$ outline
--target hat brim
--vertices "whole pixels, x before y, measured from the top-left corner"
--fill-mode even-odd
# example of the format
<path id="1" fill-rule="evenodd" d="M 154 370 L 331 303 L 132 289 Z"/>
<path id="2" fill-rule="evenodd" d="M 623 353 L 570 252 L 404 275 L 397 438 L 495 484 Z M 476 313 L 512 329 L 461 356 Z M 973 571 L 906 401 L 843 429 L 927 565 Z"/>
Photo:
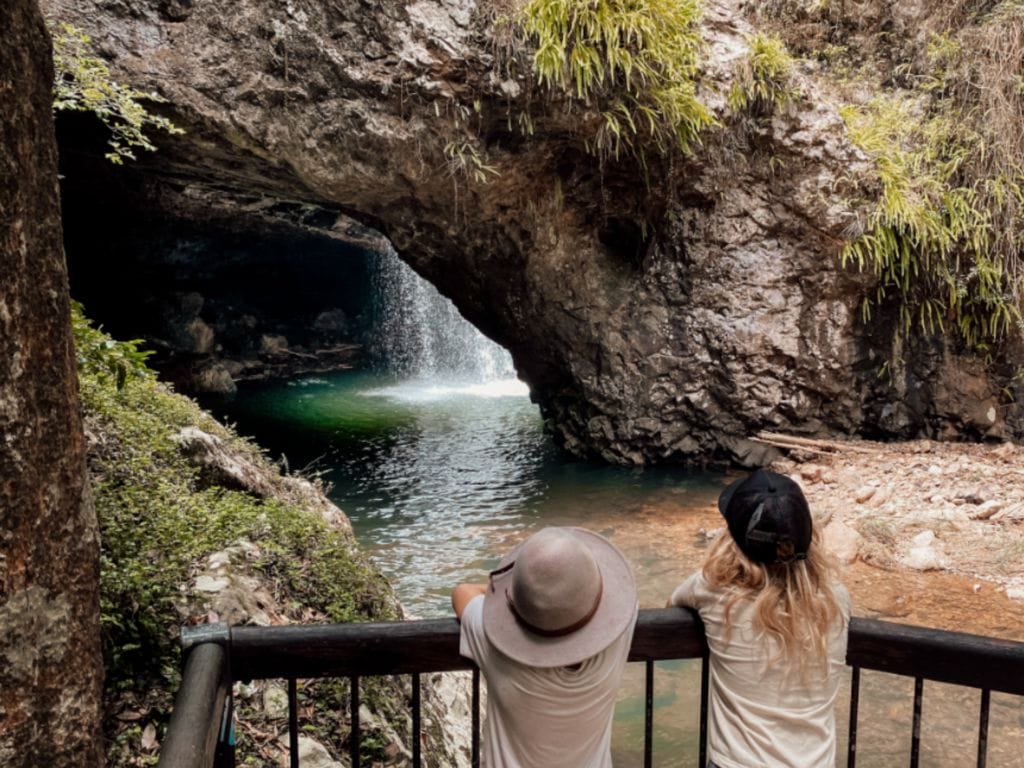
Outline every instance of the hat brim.
<path id="1" fill-rule="evenodd" d="M 560 637 L 544 637 L 523 627 L 509 608 L 505 590 L 511 589 L 513 569 L 492 578 L 493 590 L 486 591 L 483 609 L 483 627 L 488 640 L 504 655 L 525 665 L 542 668 L 572 665 L 597 654 L 613 643 L 631 625 L 638 608 L 635 582 L 631 568 L 624 556 L 615 546 L 599 535 L 582 528 L 564 528 L 588 546 L 595 559 L 602 577 L 602 596 L 593 617 L 580 629 Z M 514 560 L 522 543 L 503 558 L 498 568 L 503 567 Z"/>

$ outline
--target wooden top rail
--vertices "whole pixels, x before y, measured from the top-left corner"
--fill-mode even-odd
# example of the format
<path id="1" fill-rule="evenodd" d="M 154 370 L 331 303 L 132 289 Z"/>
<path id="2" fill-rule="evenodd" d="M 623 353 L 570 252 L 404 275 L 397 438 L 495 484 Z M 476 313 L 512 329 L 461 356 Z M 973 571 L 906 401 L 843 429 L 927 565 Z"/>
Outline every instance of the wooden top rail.
<path id="1" fill-rule="evenodd" d="M 230 652 L 233 679 L 337 677 L 401 674 L 473 669 L 473 663 L 459 655 L 459 623 L 453 618 L 416 621 L 275 627 L 232 627 L 230 631 Z M 677 609 L 641 610 L 633 640 L 630 661 L 701 657 L 703 648 L 703 627 L 693 613 Z"/>
<path id="2" fill-rule="evenodd" d="M 851 621 L 847 657 L 847 665 L 1019 695 L 1024 695 L 1024 643 L 964 633 L 946 631 L 855 617 Z"/>
<path id="3" fill-rule="evenodd" d="M 399 674 L 472 669 L 473 664 L 459 655 L 459 625 L 454 618 L 419 621 L 278 627 L 232 627 L 227 634 L 232 679 L 340 677 Z M 847 663 L 853 666 L 1020 695 L 1024 695 L 1024 643 L 854 617 L 850 625 Z M 640 610 L 629 661 L 643 661 L 702 657 L 705 647 L 703 625 L 692 611 L 670 608 Z"/>

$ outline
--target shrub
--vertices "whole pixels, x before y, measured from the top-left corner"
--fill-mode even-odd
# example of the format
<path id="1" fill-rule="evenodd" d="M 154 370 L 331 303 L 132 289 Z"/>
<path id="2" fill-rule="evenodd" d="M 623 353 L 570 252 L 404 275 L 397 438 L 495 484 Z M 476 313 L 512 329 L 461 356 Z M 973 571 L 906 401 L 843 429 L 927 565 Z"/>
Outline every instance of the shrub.
<path id="1" fill-rule="evenodd" d="M 874 159 L 883 191 L 868 221 L 866 231 L 842 249 L 842 263 L 871 270 L 880 278 L 875 296 L 864 298 L 864 319 L 870 318 L 872 308 L 894 292 L 898 298 L 902 333 L 908 334 L 915 325 L 923 332 L 945 331 L 950 325 L 968 347 L 985 350 L 1006 336 L 1020 321 L 1019 286 L 1006 266 L 1017 254 L 997 248 L 992 237 L 992 212 L 986 201 L 1005 194 L 1019 200 L 1023 197 L 1019 168 L 1003 167 L 996 176 L 986 177 L 963 173 L 966 164 L 976 152 L 984 152 L 985 140 L 971 128 L 971 120 L 952 105 L 929 113 L 921 103 L 898 97 L 879 97 L 865 107 L 847 107 L 843 112 L 852 140 Z"/>
<path id="2" fill-rule="evenodd" d="M 146 367 L 136 342 L 116 342 L 90 324 L 76 303 L 73 322 L 74 340 L 78 353 L 80 392 L 90 439 L 89 468 L 101 540 L 100 586 L 101 634 L 105 661 L 111 765 L 133 764 L 122 723 L 108 707 L 119 696 L 135 696 L 139 701 L 131 709 L 152 710 L 157 720 L 166 717 L 178 669 L 177 637 L 183 594 L 198 561 L 245 538 L 257 545 L 249 567 L 262 577 L 289 611 L 299 606 L 333 622 L 397 619 L 394 593 L 347 534 L 329 526 L 317 510 L 289 500 L 287 493 L 267 498 L 208 484 L 174 441 L 181 428 L 192 425 L 217 436 L 255 463 L 262 462 L 269 478 L 277 476 L 257 448 L 234 435 L 187 398 L 169 392 Z"/>

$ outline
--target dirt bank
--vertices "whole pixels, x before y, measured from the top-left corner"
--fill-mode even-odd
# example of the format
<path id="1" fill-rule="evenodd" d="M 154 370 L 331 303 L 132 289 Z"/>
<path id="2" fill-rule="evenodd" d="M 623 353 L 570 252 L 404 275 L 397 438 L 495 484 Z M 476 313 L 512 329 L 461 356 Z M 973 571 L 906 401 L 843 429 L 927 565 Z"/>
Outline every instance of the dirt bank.
<path id="1" fill-rule="evenodd" d="M 799 480 L 817 517 L 823 522 L 827 542 L 844 564 L 844 576 L 854 594 L 859 614 L 1024 640 L 1024 448 L 1012 445 L 956 444 L 922 441 L 894 444 L 851 441 L 805 444 L 788 451 L 788 457 L 772 467 Z M 765 436 L 774 443 L 794 445 L 787 437 Z"/>

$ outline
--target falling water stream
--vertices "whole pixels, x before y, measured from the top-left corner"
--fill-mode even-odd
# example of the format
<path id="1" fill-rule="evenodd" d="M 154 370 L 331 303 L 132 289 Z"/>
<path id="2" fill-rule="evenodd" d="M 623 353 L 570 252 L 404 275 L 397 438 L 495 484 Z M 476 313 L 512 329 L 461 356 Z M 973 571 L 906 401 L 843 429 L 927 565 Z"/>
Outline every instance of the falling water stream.
<path id="1" fill-rule="evenodd" d="M 442 296 L 391 253 L 382 257 L 378 285 L 380 300 L 376 353 L 380 371 L 355 371 L 245 386 L 233 402 L 218 409 L 270 450 L 286 455 L 292 468 L 319 473 L 330 486 L 332 499 L 349 515 L 359 540 L 397 590 L 408 613 L 422 617 L 450 616 L 449 590 L 460 581 L 479 581 L 513 543 L 546 525 L 582 525 L 608 537 L 624 550 L 636 569 L 642 607 L 662 606 L 674 586 L 701 562 L 707 531 L 720 525 L 714 502 L 727 477 L 668 468 L 634 469 L 575 462 L 560 453 L 550 441 L 507 352 L 483 336 Z M 867 671 L 862 678 L 858 767 L 877 768 L 908 764 L 913 681 Z M 655 696 L 655 766 L 696 766 L 699 666 L 693 662 L 658 663 Z M 921 766 L 956 768 L 973 764 L 978 692 L 927 684 Z M 643 668 L 632 664 L 616 713 L 614 738 L 616 766 L 641 765 L 643 710 Z M 1024 768 L 1024 713 L 1018 700 L 993 694 L 989 766 Z M 845 753 L 848 692 L 842 692 L 837 712 L 841 756 Z M 861 581 L 878 577 L 850 574 Z"/>

